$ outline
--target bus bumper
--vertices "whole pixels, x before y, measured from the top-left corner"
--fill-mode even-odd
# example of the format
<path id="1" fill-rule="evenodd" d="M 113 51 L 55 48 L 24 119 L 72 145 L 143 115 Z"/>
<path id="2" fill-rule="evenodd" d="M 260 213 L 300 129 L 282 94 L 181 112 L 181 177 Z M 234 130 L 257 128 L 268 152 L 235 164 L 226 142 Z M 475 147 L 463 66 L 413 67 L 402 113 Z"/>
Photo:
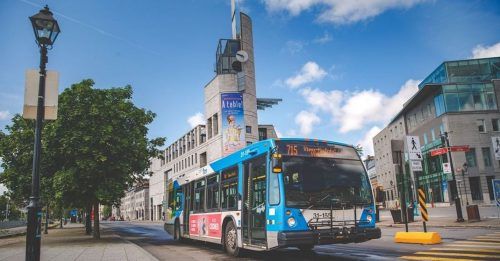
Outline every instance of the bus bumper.
<path id="1" fill-rule="evenodd" d="M 367 241 L 373 239 L 377 239 L 381 237 L 381 232 L 380 228 L 349 228 L 346 227 L 342 228 L 337 228 L 320 230 L 279 232 L 278 235 L 278 246 L 281 247 L 308 245 L 316 245 L 325 244 L 361 242 Z"/>

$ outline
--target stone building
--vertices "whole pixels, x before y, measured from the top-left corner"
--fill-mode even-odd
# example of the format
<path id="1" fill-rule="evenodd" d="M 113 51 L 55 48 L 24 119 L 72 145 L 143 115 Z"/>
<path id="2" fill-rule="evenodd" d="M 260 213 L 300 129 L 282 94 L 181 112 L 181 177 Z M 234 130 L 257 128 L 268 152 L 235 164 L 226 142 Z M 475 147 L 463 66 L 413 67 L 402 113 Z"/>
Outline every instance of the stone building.
<path id="1" fill-rule="evenodd" d="M 203 88 L 204 96 L 204 117 L 206 124 L 199 125 L 189 130 L 182 136 L 170 144 L 164 151 L 164 159 L 153 159 L 149 170 L 152 174 L 150 180 L 150 194 L 149 202 L 152 207 L 150 211 L 150 220 L 159 220 L 164 219 L 165 211 L 166 191 L 173 188 L 167 187 L 172 175 L 180 175 L 190 172 L 207 165 L 207 164 L 228 154 L 227 147 L 227 132 L 233 118 L 228 114 L 224 104 L 228 104 L 226 98 L 242 104 L 240 118 L 235 117 L 241 121 L 234 127 L 241 143 L 232 150 L 241 148 L 247 145 L 260 140 L 277 137 L 273 125 L 268 124 L 258 125 L 258 110 L 269 108 L 281 101 L 281 99 L 263 98 L 257 98 L 255 76 L 254 56 L 252 23 L 250 17 L 240 12 L 239 21 L 240 27 L 232 39 L 220 39 L 216 48 L 215 75 Z M 237 53 L 243 57 L 237 59 Z"/>
<path id="2" fill-rule="evenodd" d="M 500 144 L 495 143 L 496 138 L 500 139 L 500 111 L 498 106 L 500 98 L 500 57 L 443 62 L 419 86 L 418 92 L 408 101 L 397 115 L 373 140 L 375 153 L 378 182 L 382 184 L 384 191 L 391 193 L 389 199 L 398 198 L 398 187 L 391 184 L 396 184 L 395 165 L 393 165 L 390 144 L 390 139 L 402 139 L 407 135 L 419 137 L 423 158 L 423 172 L 411 172 L 411 186 L 424 188 L 431 202 L 448 204 L 453 201 L 451 191 L 453 187 L 452 175 L 443 172 L 443 163 L 449 162 L 447 154 L 432 156 L 431 151 L 445 146 L 441 137 L 446 131 L 451 146 L 468 146 L 469 150 L 452 152 L 451 157 L 458 186 L 457 193 L 464 203 L 490 204 L 493 199 L 492 179 L 500 177 Z M 408 166 L 405 172 L 410 172 Z"/>

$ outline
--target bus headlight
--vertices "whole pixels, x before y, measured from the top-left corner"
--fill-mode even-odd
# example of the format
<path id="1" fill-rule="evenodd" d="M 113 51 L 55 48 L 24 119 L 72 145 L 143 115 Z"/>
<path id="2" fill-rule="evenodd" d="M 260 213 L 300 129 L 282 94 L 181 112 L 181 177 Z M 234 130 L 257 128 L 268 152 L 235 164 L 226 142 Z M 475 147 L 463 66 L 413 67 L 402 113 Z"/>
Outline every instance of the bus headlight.
<path id="1" fill-rule="evenodd" d="M 292 217 L 290 217 L 287 222 L 289 227 L 294 227 L 296 224 L 296 220 Z"/>
<path id="2" fill-rule="evenodd" d="M 373 215 L 368 214 L 366 217 L 367 221 L 370 222 L 371 222 L 373 217 L 371 216 Z"/>

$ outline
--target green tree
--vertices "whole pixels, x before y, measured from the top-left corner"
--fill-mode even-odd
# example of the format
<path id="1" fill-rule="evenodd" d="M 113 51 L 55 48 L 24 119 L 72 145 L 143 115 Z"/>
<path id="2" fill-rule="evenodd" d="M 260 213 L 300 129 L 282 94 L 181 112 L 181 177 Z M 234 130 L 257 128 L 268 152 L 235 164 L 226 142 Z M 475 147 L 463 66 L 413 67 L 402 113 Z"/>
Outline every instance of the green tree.
<path id="1" fill-rule="evenodd" d="M 2 165 L 3 171 L 0 175 L 0 183 L 2 183 L 9 189 L 9 196 L 16 205 L 27 206 L 31 194 L 32 174 L 32 168 L 34 144 L 34 131 L 35 127 L 34 120 L 27 120 L 16 114 L 12 119 L 12 124 L 6 126 L 7 133 L 0 131 L 0 156 L 2 159 Z M 40 169 L 42 203 L 46 204 L 53 199 L 52 180 L 53 175 L 58 165 L 47 152 L 48 150 L 47 144 L 49 140 L 42 138 L 42 151 Z M 53 122 L 45 122 L 42 133 L 44 137 L 49 136 L 53 130 Z"/>
<path id="2" fill-rule="evenodd" d="M 100 238 L 98 204 L 111 205 L 117 205 L 124 194 L 125 189 L 139 178 L 143 177 L 148 166 L 150 158 L 160 155 L 158 147 L 163 145 L 165 138 L 147 139 L 148 127 L 156 115 L 152 112 L 136 107 L 132 101 L 132 88 L 128 86 L 122 88 L 100 89 L 91 88 L 95 83 L 91 80 L 85 80 L 65 90 L 59 97 L 59 112 L 58 119 L 55 123 L 54 139 L 50 139 L 53 143 L 48 145 L 55 148 L 54 158 L 58 158 L 60 169 L 54 176 L 54 187 L 58 199 L 67 200 L 66 205 L 85 207 L 88 213 L 92 205 L 94 212 L 94 238 Z"/>

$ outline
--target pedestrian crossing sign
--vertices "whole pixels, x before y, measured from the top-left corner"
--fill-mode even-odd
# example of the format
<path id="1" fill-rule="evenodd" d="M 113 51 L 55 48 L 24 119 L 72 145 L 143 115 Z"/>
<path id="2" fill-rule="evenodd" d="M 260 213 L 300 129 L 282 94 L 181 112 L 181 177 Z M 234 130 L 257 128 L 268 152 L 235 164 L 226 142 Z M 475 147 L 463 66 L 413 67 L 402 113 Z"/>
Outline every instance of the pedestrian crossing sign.
<path id="1" fill-rule="evenodd" d="M 409 159 L 412 160 L 417 160 L 422 161 L 423 159 L 420 144 L 419 137 L 417 136 L 406 136 L 406 140 L 407 150 L 409 155 Z"/>

